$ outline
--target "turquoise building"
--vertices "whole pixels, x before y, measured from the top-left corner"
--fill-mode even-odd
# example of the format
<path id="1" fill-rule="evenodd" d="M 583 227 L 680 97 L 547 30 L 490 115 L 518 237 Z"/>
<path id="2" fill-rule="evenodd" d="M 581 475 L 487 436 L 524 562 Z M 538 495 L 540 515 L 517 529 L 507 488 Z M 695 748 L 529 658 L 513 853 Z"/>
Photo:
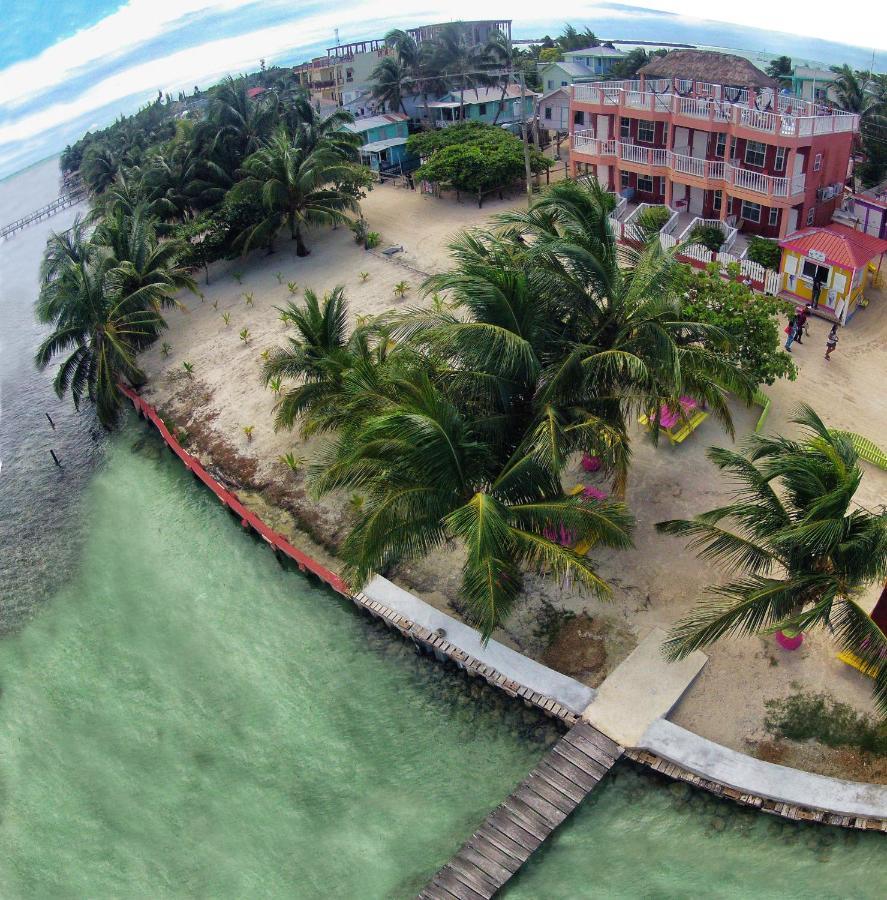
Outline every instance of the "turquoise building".
<path id="1" fill-rule="evenodd" d="M 360 135 L 362 139 L 360 150 L 362 161 L 376 172 L 399 167 L 404 169 L 413 168 L 411 164 L 414 160 L 406 151 L 409 117 L 400 112 L 390 112 L 361 118 L 342 126 L 347 130 Z"/>
<path id="2" fill-rule="evenodd" d="M 503 99 L 502 87 L 483 87 L 465 90 L 461 96 L 459 91 L 452 91 L 442 96 L 440 100 L 432 101 L 427 104 L 433 127 L 444 127 L 462 121 L 475 121 L 487 124 L 507 125 L 521 122 L 521 88 L 516 85 L 508 85 Z M 532 121 L 535 113 L 535 105 L 538 95 L 526 90 L 524 102 L 524 115 L 527 121 Z"/>

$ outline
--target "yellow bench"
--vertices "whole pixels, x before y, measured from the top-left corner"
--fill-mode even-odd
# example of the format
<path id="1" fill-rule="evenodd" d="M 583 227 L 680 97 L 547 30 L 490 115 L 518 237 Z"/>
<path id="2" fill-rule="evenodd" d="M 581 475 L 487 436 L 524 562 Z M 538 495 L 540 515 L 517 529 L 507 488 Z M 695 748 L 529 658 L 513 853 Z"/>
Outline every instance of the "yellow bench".
<path id="1" fill-rule="evenodd" d="M 865 675 L 874 678 L 880 673 L 880 666 L 876 666 L 866 663 L 850 651 L 844 651 L 837 655 L 838 659 L 856 669 Z"/>
<path id="2" fill-rule="evenodd" d="M 680 427 L 676 430 L 664 427 L 660 425 L 660 430 L 668 436 L 669 440 L 672 445 L 681 443 L 710 415 L 706 412 L 701 410 L 696 410 L 690 418 L 680 421 Z M 641 425 L 650 428 L 651 424 L 649 417 L 645 415 L 641 415 L 638 420 Z"/>

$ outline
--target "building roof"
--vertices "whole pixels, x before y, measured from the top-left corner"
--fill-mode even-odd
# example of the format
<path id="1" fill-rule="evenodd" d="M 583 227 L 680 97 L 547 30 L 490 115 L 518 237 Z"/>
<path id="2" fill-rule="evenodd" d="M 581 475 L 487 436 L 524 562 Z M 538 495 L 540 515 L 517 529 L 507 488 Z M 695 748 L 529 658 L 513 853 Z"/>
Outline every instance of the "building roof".
<path id="1" fill-rule="evenodd" d="M 390 112 L 357 119 L 352 123 L 345 124 L 344 128 L 356 133 L 361 133 L 375 128 L 382 127 L 394 123 L 405 122 L 409 122 L 409 117 L 403 113 L 399 112 Z"/>
<path id="2" fill-rule="evenodd" d="M 570 93 L 568 89 L 564 87 L 560 87 L 542 95 L 540 103 L 552 99 L 562 94 L 562 99 L 569 101 L 570 97 Z"/>
<path id="3" fill-rule="evenodd" d="M 495 102 L 502 99 L 502 87 L 479 87 L 478 88 L 466 89 L 463 96 L 466 104 Z M 506 88 L 504 99 L 519 99 L 521 94 L 520 86 L 509 84 Z M 444 96 L 451 98 L 455 101 L 460 101 L 460 94 L 458 90 L 448 91 Z M 440 101 L 436 103 L 429 103 L 429 106 L 449 105 L 451 101 Z M 531 90 L 527 89 L 525 93 L 528 98 L 536 95 Z"/>
<path id="4" fill-rule="evenodd" d="M 750 61 L 739 56 L 712 51 L 694 50 L 672 50 L 664 56 L 653 59 L 638 70 L 639 74 L 649 77 L 660 78 L 677 78 L 714 84 L 747 87 L 778 87 L 778 82 L 753 65 Z"/>
<path id="5" fill-rule="evenodd" d="M 257 86 L 248 89 L 246 93 L 248 98 L 254 98 L 265 92 L 266 88 L 261 86 Z"/>
<path id="6" fill-rule="evenodd" d="M 359 148 L 361 153 L 365 153 L 380 152 L 391 147 L 405 144 L 407 141 L 407 137 L 401 136 L 373 142 L 365 144 Z"/>
<path id="7" fill-rule="evenodd" d="M 887 252 L 887 241 L 836 223 L 832 223 L 828 226 L 805 229 L 792 233 L 778 243 L 781 247 L 807 256 L 811 250 L 824 254 L 826 263 L 849 269 L 860 269 L 873 259 Z"/>
<path id="8" fill-rule="evenodd" d="M 557 67 L 573 78 L 594 77 L 593 71 L 585 65 L 577 62 L 564 60 L 565 61 L 554 61 L 545 66 L 542 70 L 543 78 L 545 73 L 550 68 Z"/>
<path id="9" fill-rule="evenodd" d="M 589 56 L 603 58 L 621 58 L 627 55 L 625 52 L 613 48 L 601 46 L 597 46 L 584 49 L 565 51 L 563 55 L 567 58 L 574 56 Z"/>
<path id="10" fill-rule="evenodd" d="M 796 65 L 793 70 L 792 77 L 799 80 L 808 80 L 833 81 L 837 79 L 838 74 L 828 69 L 811 67 L 802 65 Z"/>
<path id="11" fill-rule="evenodd" d="M 887 208 L 887 181 L 881 182 L 881 184 L 863 191 L 858 192 L 853 195 L 854 200 L 858 200 L 869 205 L 876 206 L 882 208 Z"/>

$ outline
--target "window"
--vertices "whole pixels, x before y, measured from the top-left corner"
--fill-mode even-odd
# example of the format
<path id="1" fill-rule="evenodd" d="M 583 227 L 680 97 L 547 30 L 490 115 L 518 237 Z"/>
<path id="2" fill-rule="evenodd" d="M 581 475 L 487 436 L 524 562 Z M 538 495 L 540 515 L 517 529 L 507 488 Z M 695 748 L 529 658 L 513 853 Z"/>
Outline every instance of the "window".
<path id="1" fill-rule="evenodd" d="M 637 190 L 641 192 L 653 193 L 653 177 L 649 175 L 641 175 L 639 174 L 637 178 Z"/>
<path id="2" fill-rule="evenodd" d="M 653 143 L 655 139 L 655 126 L 654 122 L 646 120 L 638 120 L 638 141 L 648 143 Z"/>
<path id="3" fill-rule="evenodd" d="M 746 143 L 744 160 L 746 164 L 758 167 L 763 167 L 765 163 L 766 151 L 766 145 L 760 142 L 748 140 Z"/>
<path id="4" fill-rule="evenodd" d="M 621 177 L 620 182 L 623 189 L 630 187 L 630 173 L 627 171 L 621 171 Z"/>
<path id="5" fill-rule="evenodd" d="M 630 119 L 621 116 L 620 121 L 620 139 L 624 141 L 630 140 Z"/>
<path id="6" fill-rule="evenodd" d="M 658 176 L 659 188 L 659 194 L 663 196 L 665 195 L 665 176 Z"/>
<path id="7" fill-rule="evenodd" d="M 353 80 L 353 69 L 351 68 L 346 68 L 346 81 L 348 82 L 352 82 Z"/>
<path id="8" fill-rule="evenodd" d="M 725 153 L 727 133 L 718 132 L 716 136 L 715 158 L 723 158 Z"/>
<path id="9" fill-rule="evenodd" d="M 813 171 L 819 171 L 822 166 L 822 154 L 818 152 L 814 158 Z"/>
<path id="10" fill-rule="evenodd" d="M 552 79 L 548 79 L 547 82 L 547 89 L 549 90 L 553 90 L 554 88 L 554 80 Z"/>
<path id="11" fill-rule="evenodd" d="M 746 220 L 753 222 L 760 222 L 761 214 L 761 205 L 759 204 L 743 200 L 741 211 L 741 217 Z"/>
<path id="12" fill-rule="evenodd" d="M 669 127 L 668 122 L 662 122 L 662 135 L 663 145 L 666 146 L 668 145 L 668 129 Z"/>
<path id="13" fill-rule="evenodd" d="M 574 111 L 574 124 L 580 126 L 584 125 L 584 111 Z"/>
<path id="14" fill-rule="evenodd" d="M 544 109 L 544 118 L 548 120 L 552 120 L 552 107 L 546 106 Z"/>
<path id="15" fill-rule="evenodd" d="M 808 279 L 817 281 L 822 284 L 827 283 L 830 270 L 829 267 L 818 265 L 814 262 L 807 260 L 803 262 L 802 276 Z"/>
<path id="16" fill-rule="evenodd" d="M 806 222 L 806 226 L 811 226 L 814 224 L 815 214 L 815 207 L 810 207 L 807 213 Z"/>
<path id="17" fill-rule="evenodd" d="M 566 87 L 570 84 L 566 81 L 561 81 L 560 87 Z"/>
<path id="18" fill-rule="evenodd" d="M 732 139 L 731 137 L 730 154 L 730 159 L 732 160 L 736 159 L 736 154 L 737 140 L 734 136 Z"/>
<path id="19" fill-rule="evenodd" d="M 768 216 L 768 224 L 771 226 L 777 226 L 779 217 L 779 212 L 778 208 L 770 208 Z"/>
<path id="20" fill-rule="evenodd" d="M 774 164 L 774 170 L 780 172 L 785 170 L 785 166 L 786 148 L 782 147 L 778 147 L 776 150 Z"/>
<path id="21" fill-rule="evenodd" d="M 716 212 L 720 212 L 722 208 L 722 204 L 723 200 L 721 190 L 713 190 L 713 208 Z"/>
<path id="22" fill-rule="evenodd" d="M 478 109 L 478 114 L 482 116 L 486 115 L 487 109 L 487 103 L 480 103 Z"/>

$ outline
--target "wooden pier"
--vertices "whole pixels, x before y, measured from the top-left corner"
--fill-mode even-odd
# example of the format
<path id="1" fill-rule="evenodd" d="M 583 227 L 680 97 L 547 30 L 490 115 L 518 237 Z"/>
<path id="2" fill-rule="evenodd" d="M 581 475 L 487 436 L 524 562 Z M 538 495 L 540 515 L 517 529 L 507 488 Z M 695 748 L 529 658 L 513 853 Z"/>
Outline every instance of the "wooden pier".
<path id="1" fill-rule="evenodd" d="M 587 722 L 580 722 L 558 741 L 519 787 L 492 813 L 452 859 L 440 869 L 419 895 L 420 900 L 485 900 L 494 896 L 548 837 L 579 805 L 621 756 L 624 749 Z"/>
<path id="2" fill-rule="evenodd" d="M 44 218 L 48 218 L 60 211 L 78 203 L 85 199 L 87 195 L 86 187 L 80 187 L 62 195 L 43 207 L 5 226 L 0 229 L 0 239 L 5 239 L 34 223 Z"/>

